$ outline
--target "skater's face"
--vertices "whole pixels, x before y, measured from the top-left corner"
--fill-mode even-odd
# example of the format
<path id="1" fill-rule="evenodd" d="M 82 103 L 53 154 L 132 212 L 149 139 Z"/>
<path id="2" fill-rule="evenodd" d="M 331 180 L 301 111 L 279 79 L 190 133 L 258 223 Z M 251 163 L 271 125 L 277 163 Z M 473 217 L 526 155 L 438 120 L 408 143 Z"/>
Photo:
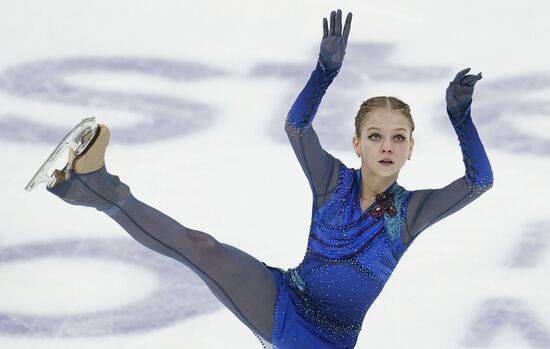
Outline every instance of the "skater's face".
<path id="1" fill-rule="evenodd" d="M 361 158 L 362 164 L 362 168 L 366 169 L 369 173 L 384 177 L 393 176 L 397 176 L 400 170 L 408 159 L 412 154 L 414 143 L 411 133 L 411 124 L 405 115 L 401 112 L 385 109 L 376 109 L 369 113 L 362 123 L 361 128 L 361 136 L 354 135 L 352 140 L 355 151 Z M 388 157 L 393 163 L 389 165 L 385 165 L 379 162 Z"/>

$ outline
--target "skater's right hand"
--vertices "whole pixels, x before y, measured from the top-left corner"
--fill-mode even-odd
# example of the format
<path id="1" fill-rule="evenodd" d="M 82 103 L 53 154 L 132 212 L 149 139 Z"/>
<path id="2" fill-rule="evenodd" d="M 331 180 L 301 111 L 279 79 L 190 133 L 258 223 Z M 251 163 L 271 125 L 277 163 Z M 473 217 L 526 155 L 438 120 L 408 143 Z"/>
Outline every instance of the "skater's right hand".
<path id="1" fill-rule="evenodd" d="M 323 37 L 320 49 L 320 57 L 327 70 L 332 71 L 340 68 L 344 58 L 346 48 L 351 25 L 352 13 L 348 13 L 342 33 L 342 12 L 339 8 L 338 11 L 332 11 L 330 17 L 330 30 L 329 28 L 327 19 L 323 17 Z"/>

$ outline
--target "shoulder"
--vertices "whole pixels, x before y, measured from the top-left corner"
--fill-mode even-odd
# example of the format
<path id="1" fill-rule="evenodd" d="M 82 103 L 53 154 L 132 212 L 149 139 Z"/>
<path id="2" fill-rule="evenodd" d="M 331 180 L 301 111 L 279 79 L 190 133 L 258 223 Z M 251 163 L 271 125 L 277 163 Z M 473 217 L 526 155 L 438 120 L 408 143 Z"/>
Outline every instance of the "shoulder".
<path id="1" fill-rule="evenodd" d="M 410 197 L 410 195 L 414 192 L 408 190 L 396 182 L 392 188 L 391 187 L 391 192 L 393 192 L 394 193 L 395 201 L 403 202 L 406 198 Z"/>
<path id="2" fill-rule="evenodd" d="M 402 186 L 395 182 L 392 186 L 389 191 L 391 193 L 394 206 L 397 210 L 397 215 L 403 211 L 405 211 L 408 203 L 410 199 L 413 192 L 408 190 Z"/>
<path id="3" fill-rule="evenodd" d="M 396 181 L 393 185 L 389 192 L 392 194 L 392 203 L 394 210 L 392 210 L 392 214 L 388 214 L 388 213 L 384 215 L 384 224 L 386 232 L 387 232 L 392 240 L 396 239 L 401 237 L 401 233 L 407 209 L 408 204 L 411 198 L 412 192 L 399 185 Z"/>
<path id="4" fill-rule="evenodd" d="M 349 190 L 353 186 L 356 181 L 357 175 L 357 169 L 347 167 L 343 162 L 339 161 L 339 167 L 337 183 L 335 190 L 339 191 L 347 189 Z"/>

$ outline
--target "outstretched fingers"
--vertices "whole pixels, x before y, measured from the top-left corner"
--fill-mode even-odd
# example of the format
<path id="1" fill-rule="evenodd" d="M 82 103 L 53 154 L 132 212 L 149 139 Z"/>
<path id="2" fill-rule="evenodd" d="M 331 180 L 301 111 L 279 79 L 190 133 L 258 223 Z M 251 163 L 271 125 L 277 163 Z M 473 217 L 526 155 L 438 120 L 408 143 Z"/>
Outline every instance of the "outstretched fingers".
<path id="1" fill-rule="evenodd" d="M 352 16 L 351 12 L 348 13 L 345 21 L 343 29 L 342 26 L 342 12 L 340 8 L 336 11 L 332 11 L 328 19 L 323 17 L 323 39 L 329 36 L 342 36 L 344 40 L 346 46 L 351 28 Z"/>
<path id="2" fill-rule="evenodd" d="M 340 36 L 342 32 L 342 11 L 339 9 L 338 8 L 336 15 L 335 31 L 335 35 Z"/>
<path id="3" fill-rule="evenodd" d="M 455 83 L 459 84 L 464 76 L 469 72 L 471 68 L 467 68 L 458 72 L 453 81 L 453 83 Z"/>
<path id="4" fill-rule="evenodd" d="M 473 87 L 477 81 L 479 81 L 482 77 L 480 72 L 479 74 L 475 75 L 468 75 L 465 77 L 463 79 L 461 83 L 469 87 Z"/>
<path id="5" fill-rule="evenodd" d="M 470 68 L 466 68 L 457 73 L 453 81 L 453 83 L 463 85 L 470 87 L 473 87 L 477 81 L 479 81 L 482 77 L 481 72 L 475 75 L 467 75 L 467 74 L 470 70 Z"/>
<path id="6" fill-rule="evenodd" d="M 335 31 L 336 13 L 335 11 L 332 11 L 330 17 L 330 30 L 329 35 L 335 35 Z"/>
<path id="7" fill-rule="evenodd" d="M 349 12 L 346 18 L 345 24 L 344 25 L 343 34 L 346 45 L 347 43 L 351 27 L 352 14 L 353 13 Z"/>

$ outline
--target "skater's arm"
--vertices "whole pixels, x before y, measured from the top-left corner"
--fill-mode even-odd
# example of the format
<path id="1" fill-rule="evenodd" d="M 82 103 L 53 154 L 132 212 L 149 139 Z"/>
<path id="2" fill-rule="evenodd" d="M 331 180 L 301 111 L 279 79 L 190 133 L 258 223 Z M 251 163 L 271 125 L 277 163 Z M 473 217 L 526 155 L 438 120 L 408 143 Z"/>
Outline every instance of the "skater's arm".
<path id="1" fill-rule="evenodd" d="M 314 209 L 319 208 L 329 198 L 336 183 L 341 162 L 323 149 L 316 133 L 312 126 L 312 122 L 323 95 L 339 70 L 331 72 L 327 71 L 319 57 L 316 68 L 312 73 L 310 78 L 289 111 L 285 124 L 285 131 L 296 156 L 309 182 L 313 195 Z"/>
<path id="2" fill-rule="evenodd" d="M 313 208 L 317 209 L 329 198 L 336 184 L 341 162 L 323 149 L 317 135 L 312 126 L 312 122 L 321 101 L 328 87 L 336 76 L 342 64 L 351 24 L 351 12 L 347 16 L 345 25 L 342 32 L 341 10 L 331 12 L 330 25 L 330 30 L 327 20 L 323 18 L 323 39 L 321 43 L 320 55 L 315 68 L 306 85 L 300 93 L 289 111 L 285 124 L 285 129 L 293 149 L 304 172 L 309 182 L 314 197 Z"/>
<path id="3" fill-rule="evenodd" d="M 404 244 L 409 244 L 424 230 L 435 223 L 466 206 L 491 188 L 493 184 L 493 174 L 489 160 L 471 116 L 471 98 L 460 108 L 447 108 L 448 114 L 458 138 L 463 157 L 465 168 L 465 176 L 457 179 L 445 187 L 438 189 L 430 189 L 413 191 L 408 205 L 403 235 Z M 473 89 L 474 80 L 471 87 Z"/>

